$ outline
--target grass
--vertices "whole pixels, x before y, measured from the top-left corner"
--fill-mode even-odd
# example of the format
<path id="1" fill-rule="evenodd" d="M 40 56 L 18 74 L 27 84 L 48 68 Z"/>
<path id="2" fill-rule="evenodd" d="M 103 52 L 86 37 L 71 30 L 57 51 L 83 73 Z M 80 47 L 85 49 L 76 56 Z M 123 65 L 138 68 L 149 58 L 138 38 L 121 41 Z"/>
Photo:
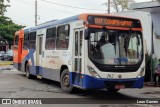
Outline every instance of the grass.
<path id="1" fill-rule="evenodd" d="M 8 65 L 12 65 L 13 63 L 13 61 L 0 61 L 0 66 Z"/>

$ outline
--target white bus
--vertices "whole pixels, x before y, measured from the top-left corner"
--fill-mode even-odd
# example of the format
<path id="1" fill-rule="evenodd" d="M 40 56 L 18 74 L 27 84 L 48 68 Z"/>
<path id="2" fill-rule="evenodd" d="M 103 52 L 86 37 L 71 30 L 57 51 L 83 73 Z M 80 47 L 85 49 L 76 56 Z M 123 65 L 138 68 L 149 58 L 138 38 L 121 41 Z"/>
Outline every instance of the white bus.
<path id="1" fill-rule="evenodd" d="M 145 68 L 144 48 L 144 44 L 142 32 L 141 22 L 137 19 L 105 14 L 82 14 L 57 21 L 51 21 L 47 23 L 42 24 L 35 27 L 18 31 L 15 33 L 14 46 L 14 67 L 21 71 L 26 73 L 26 77 L 29 78 L 34 75 L 40 78 L 45 78 L 56 81 L 60 82 L 62 89 L 68 92 L 72 92 L 75 87 L 78 88 L 87 90 L 88 89 L 101 89 L 105 88 L 109 91 L 113 91 L 114 92 L 124 88 L 143 88 Z"/>

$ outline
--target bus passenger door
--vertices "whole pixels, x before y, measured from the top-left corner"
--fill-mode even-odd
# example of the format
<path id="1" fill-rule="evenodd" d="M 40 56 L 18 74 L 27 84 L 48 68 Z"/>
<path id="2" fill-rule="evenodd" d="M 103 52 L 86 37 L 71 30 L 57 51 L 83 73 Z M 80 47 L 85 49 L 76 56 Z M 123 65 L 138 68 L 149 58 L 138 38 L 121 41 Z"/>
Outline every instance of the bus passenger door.
<path id="1" fill-rule="evenodd" d="M 84 31 L 83 29 L 76 29 L 74 33 L 75 34 L 74 37 L 74 70 L 75 74 L 74 81 L 74 85 L 76 85 L 82 87 L 82 77 L 81 79 L 83 72 L 84 74 L 84 56 L 83 58 L 84 54 L 84 50 L 83 52 L 84 48 L 84 42 L 83 38 L 85 37 L 83 37 Z"/>
<path id="2" fill-rule="evenodd" d="M 42 76 L 42 50 L 43 38 L 43 34 L 41 34 L 37 36 L 37 40 L 36 51 L 36 75 L 38 76 Z"/>

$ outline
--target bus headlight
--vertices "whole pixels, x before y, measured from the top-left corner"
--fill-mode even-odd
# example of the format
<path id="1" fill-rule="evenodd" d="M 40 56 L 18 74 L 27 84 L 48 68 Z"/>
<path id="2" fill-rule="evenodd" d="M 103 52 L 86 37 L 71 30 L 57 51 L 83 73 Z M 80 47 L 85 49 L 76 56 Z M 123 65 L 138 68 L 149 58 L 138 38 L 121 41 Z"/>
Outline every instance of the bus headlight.
<path id="1" fill-rule="evenodd" d="M 88 66 L 87 66 L 89 71 L 92 76 L 98 78 L 102 78 L 100 76 L 92 67 Z"/>
<path id="2" fill-rule="evenodd" d="M 144 67 L 142 68 L 141 69 L 141 70 L 137 77 L 138 78 L 142 77 L 144 73 L 145 69 Z"/>

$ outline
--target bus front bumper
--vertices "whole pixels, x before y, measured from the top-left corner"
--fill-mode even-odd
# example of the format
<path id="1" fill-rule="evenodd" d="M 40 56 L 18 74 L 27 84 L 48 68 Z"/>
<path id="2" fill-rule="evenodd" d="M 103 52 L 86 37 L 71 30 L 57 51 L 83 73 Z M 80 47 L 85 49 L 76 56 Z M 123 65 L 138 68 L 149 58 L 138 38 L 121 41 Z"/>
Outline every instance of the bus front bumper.
<path id="1" fill-rule="evenodd" d="M 83 81 L 83 85 L 82 85 L 84 89 L 99 89 L 108 88 L 115 89 L 117 85 L 118 86 L 124 86 L 119 88 L 143 88 L 144 80 L 144 76 L 139 78 L 135 78 L 121 79 L 113 79 L 95 78 L 91 76 L 85 75 L 84 76 Z"/>

